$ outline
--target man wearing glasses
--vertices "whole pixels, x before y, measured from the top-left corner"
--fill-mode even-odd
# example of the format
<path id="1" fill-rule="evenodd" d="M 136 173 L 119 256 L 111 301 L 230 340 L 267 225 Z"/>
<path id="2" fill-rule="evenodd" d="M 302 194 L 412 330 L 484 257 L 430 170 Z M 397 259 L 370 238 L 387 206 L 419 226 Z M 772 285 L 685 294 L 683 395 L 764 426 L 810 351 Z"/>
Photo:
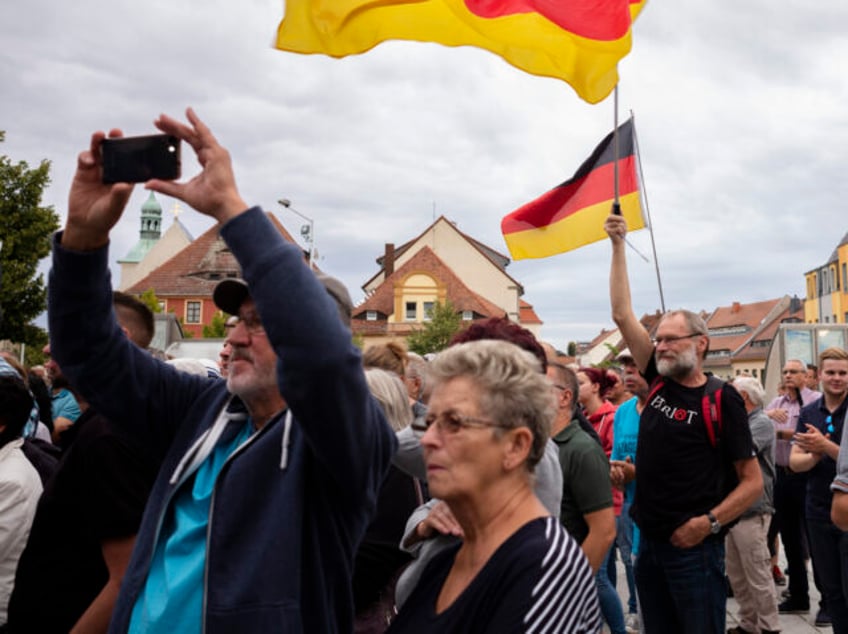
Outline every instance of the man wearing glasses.
<path id="1" fill-rule="evenodd" d="M 843 532 L 831 521 L 832 483 L 836 474 L 836 465 L 848 403 L 848 352 L 839 348 L 827 348 L 819 357 L 820 379 L 824 395 L 801 409 L 790 455 L 790 465 L 793 471 L 808 472 L 805 509 L 810 552 L 835 634 L 848 633 L 848 609 L 843 581 L 844 567 L 848 559 L 848 533 Z"/>
<path id="2" fill-rule="evenodd" d="M 635 497 L 631 513 L 641 532 L 640 552 L 634 570 L 646 633 L 675 632 L 724 634 L 725 630 L 726 604 L 724 535 L 727 525 L 741 515 L 763 492 L 762 475 L 756 460 L 743 401 L 736 391 L 723 385 L 718 405 L 704 398 L 709 381 L 701 366 L 710 344 L 705 320 L 688 310 L 667 312 L 660 320 L 653 340 L 632 309 L 625 253 L 626 222 L 621 215 L 610 215 L 604 225 L 612 244 L 610 287 L 612 315 L 638 368 L 652 388 L 641 416 L 636 459 L 637 469 Z M 709 418 L 722 421 L 717 431 L 704 414 L 714 410 Z"/>
<path id="3" fill-rule="evenodd" d="M 805 613 L 809 611 L 809 588 L 803 536 L 807 474 L 794 472 L 789 465 L 791 441 L 796 429 L 801 408 L 819 399 L 822 394 L 808 388 L 806 382 L 806 367 L 803 361 L 791 358 L 785 362 L 782 372 L 786 393 L 775 398 L 764 411 L 774 424 L 776 436 L 775 459 L 777 476 L 774 488 L 774 499 L 775 513 L 769 533 L 769 540 L 773 540 L 779 530 L 787 561 L 789 580 L 788 585 L 789 597 L 778 605 L 781 613 Z"/>
<path id="4" fill-rule="evenodd" d="M 111 623 L 112 631 L 156 633 L 197 632 L 351 632 L 353 628 L 351 577 L 354 554 L 374 510 L 377 494 L 396 447 L 396 439 L 366 384 L 359 353 L 339 315 L 339 281 L 316 279 L 296 246 L 285 242 L 259 207 L 247 208 L 237 189 L 229 154 L 190 109 L 189 126 L 162 115 L 156 127 L 190 144 L 203 170 L 186 183 L 152 180 L 145 186 L 183 201 L 219 222 L 220 234 L 241 266 L 245 281 L 229 278 L 217 285 L 213 298 L 219 307 L 238 318 L 226 338 L 231 345 L 227 382 L 184 374 L 132 346 L 115 323 L 107 264 L 110 229 L 119 221 L 133 187 L 128 183 L 103 184 L 102 131 L 92 135 L 90 147 L 80 155 L 70 195 L 66 229 L 55 236 L 48 313 L 53 353 L 76 387 L 105 415 L 123 422 L 124 429 L 164 462 L 152 490 Z"/>

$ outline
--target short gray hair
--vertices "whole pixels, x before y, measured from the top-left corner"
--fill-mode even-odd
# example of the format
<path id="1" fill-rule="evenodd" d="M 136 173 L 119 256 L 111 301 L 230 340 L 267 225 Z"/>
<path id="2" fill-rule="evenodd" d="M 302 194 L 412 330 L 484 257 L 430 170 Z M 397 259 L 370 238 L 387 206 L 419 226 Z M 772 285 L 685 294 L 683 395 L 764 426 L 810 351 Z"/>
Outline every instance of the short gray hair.
<path id="1" fill-rule="evenodd" d="M 394 431 L 399 431 L 412 423 L 413 415 L 406 388 L 400 379 L 394 373 L 378 368 L 367 368 L 365 372 L 366 381 L 372 394 L 380 405 L 390 425 Z"/>
<path id="2" fill-rule="evenodd" d="M 765 398 L 765 392 L 758 379 L 750 376 L 739 376 L 734 379 L 732 384 L 740 393 L 745 391 L 750 402 L 756 407 L 763 407 Z"/>
<path id="3" fill-rule="evenodd" d="M 709 351 L 710 344 L 709 331 L 708 325 L 700 314 L 684 309 L 677 309 L 665 313 L 660 319 L 660 323 L 667 318 L 679 315 L 683 317 L 686 324 L 692 334 L 696 333 L 707 337 L 707 345 L 703 354 L 704 359 Z"/>
<path id="4" fill-rule="evenodd" d="M 534 355 L 511 343 L 501 340 L 477 340 L 455 345 L 441 352 L 429 367 L 429 374 L 436 386 L 458 377 L 468 377 L 481 389 L 480 408 L 485 415 L 511 428 L 528 427 L 533 435 L 533 443 L 525 466 L 530 473 L 542 458 L 556 414 L 555 402 L 550 382 L 541 371 L 541 363 Z"/>

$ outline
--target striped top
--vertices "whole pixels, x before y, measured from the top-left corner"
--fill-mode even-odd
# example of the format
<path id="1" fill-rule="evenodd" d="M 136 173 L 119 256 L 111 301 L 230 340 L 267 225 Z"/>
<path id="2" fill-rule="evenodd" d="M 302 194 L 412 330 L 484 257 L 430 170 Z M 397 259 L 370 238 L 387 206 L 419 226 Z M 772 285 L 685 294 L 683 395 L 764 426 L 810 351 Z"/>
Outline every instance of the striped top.
<path id="1" fill-rule="evenodd" d="M 601 618 L 593 572 L 579 546 L 554 517 L 544 517 L 528 522 L 502 544 L 458 598 L 442 613 L 436 615 L 435 608 L 439 593 L 452 566 L 459 546 L 450 548 L 436 556 L 425 571 L 419 583 L 388 631 L 394 633 L 439 632 L 439 634 L 484 632 L 542 634 L 600 632 Z"/>

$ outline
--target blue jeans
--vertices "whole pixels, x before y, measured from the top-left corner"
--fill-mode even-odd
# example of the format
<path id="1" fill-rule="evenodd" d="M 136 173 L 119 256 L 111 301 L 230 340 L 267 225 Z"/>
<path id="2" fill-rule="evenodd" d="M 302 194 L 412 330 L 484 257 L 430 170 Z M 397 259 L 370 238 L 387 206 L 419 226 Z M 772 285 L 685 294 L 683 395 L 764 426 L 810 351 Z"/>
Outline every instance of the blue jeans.
<path id="1" fill-rule="evenodd" d="M 848 533 L 842 531 L 829 521 L 813 520 L 808 519 L 807 524 L 809 539 L 809 546 L 814 565 L 817 571 L 828 613 L 831 617 L 834 634 L 848 634 Z"/>
<path id="2" fill-rule="evenodd" d="M 611 548 L 607 553 L 596 575 L 596 584 L 600 606 L 603 617 L 610 629 L 610 634 L 625 634 L 626 632 L 622 607 L 621 602 L 615 587 L 611 583 L 607 569 Z"/>
<path id="3" fill-rule="evenodd" d="M 644 627 L 646 634 L 678 634 L 682 632 L 689 634 L 725 634 L 726 621 L 725 551 L 723 539 L 711 537 L 693 548 L 681 549 L 674 547 L 667 541 L 658 541 L 642 533 L 640 537 L 640 549 L 635 566 L 635 578 Z"/>
<path id="4" fill-rule="evenodd" d="M 637 613 L 637 605 L 635 581 L 633 566 L 632 548 L 634 524 L 629 512 L 631 504 L 630 500 L 625 500 L 622 509 L 620 517 L 616 518 L 617 528 L 616 545 L 617 545 L 625 568 L 626 578 L 629 593 L 628 604 L 628 613 Z"/>

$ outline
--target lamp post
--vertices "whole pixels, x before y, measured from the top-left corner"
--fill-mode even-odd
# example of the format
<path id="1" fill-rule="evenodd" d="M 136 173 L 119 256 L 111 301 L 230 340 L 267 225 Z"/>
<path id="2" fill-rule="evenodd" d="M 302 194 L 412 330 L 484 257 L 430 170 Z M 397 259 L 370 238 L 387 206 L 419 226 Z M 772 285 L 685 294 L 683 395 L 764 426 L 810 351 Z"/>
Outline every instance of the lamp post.
<path id="1" fill-rule="evenodd" d="M 301 227 L 301 236 L 309 242 L 308 261 L 310 268 L 315 268 L 314 223 L 313 219 L 303 214 L 292 207 L 289 199 L 283 198 L 276 201 L 283 207 L 294 213 L 309 223 Z"/>

